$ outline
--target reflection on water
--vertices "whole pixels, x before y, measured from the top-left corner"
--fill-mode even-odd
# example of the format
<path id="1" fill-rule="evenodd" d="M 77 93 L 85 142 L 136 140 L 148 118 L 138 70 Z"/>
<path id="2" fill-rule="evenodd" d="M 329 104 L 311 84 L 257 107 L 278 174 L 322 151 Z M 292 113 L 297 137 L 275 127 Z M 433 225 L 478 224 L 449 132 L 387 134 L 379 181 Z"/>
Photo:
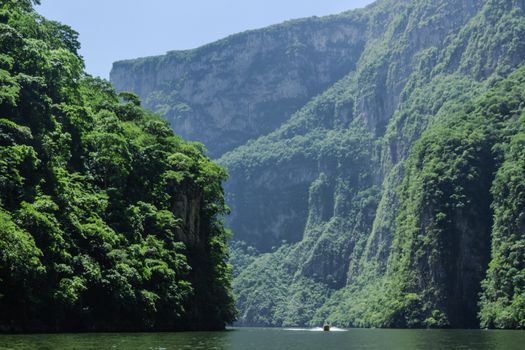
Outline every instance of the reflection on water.
<path id="1" fill-rule="evenodd" d="M 429 349 L 442 350 L 456 349 L 473 350 L 521 350 L 525 348 L 525 332 L 519 331 L 442 330 L 399 330 L 353 329 L 330 332 L 316 331 L 319 329 L 276 329 L 239 328 L 222 332 L 167 333 L 101 334 L 29 335 L 0 335 L 0 350 L 60 350 L 117 350 L 121 349 L 132 350 L 154 350 L 204 349 L 229 350 L 245 349 L 252 350 L 274 349 L 281 350 L 340 349 L 357 349 L 374 350 L 378 349 L 405 350 L 425 350 Z"/>

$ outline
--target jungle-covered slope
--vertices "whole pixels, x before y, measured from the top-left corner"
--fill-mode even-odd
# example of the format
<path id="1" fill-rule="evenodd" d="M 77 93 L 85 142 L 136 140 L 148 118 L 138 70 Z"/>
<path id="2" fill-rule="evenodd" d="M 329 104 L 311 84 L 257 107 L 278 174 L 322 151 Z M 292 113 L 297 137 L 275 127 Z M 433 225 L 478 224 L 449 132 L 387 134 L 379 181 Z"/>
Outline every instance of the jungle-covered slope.
<path id="1" fill-rule="evenodd" d="M 84 331 L 221 329 L 235 318 L 226 243 L 227 232 L 219 218 L 226 212 L 222 186 L 227 172 L 207 158 L 201 145 L 185 141 L 174 134 L 166 122 L 141 107 L 138 98 L 131 94 L 117 94 L 108 82 L 83 74 L 84 62 L 77 52 L 80 46 L 77 33 L 69 27 L 39 16 L 32 7 L 37 1 L 7 0 L 0 3 L 0 331 Z"/>
<path id="2" fill-rule="evenodd" d="M 447 0 L 380 0 L 364 9 L 327 17 L 293 21 L 258 31 L 243 33 L 194 51 L 170 53 L 166 56 L 115 63 L 112 78 L 119 89 L 138 91 L 143 97 L 165 95 L 142 81 L 162 76 L 166 86 L 184 86 L 190 96 L 204 86 L 214 86 L 216 73 L 227 94 L 215 91 L 199 100 L 183 99 L 189 114 L 181 119 L 167 117 L 175 130 L 196 130 L 190 137 L 204 141 L 230 173 L 226 194 L 233 213 L 227 222 L 235 233 L 233 245 L 234 283 L 241 324 L 281 326 L 317 325 L 325 321 L 342 326 L 410 327 L 474 327 L 525 328 L 525 199 L 523 149 L 525 53 L 525 3 L 514 0 L 457 1 Z M 348 60 L 345 74 L 338 69 L 304 97 L 310 99 L 302 106 L 278 103 L 281 97 L 273 94 L 271 108 L 255 103 L 264 90 L 286 83 L 304 86 L 305 80 L 317 76 L 309 71 L 293 78 L 286 74 L 299 64 L 291 57 L 279 56 L 277 47 L 293 47 L 298 39 L 306 48 L 321 42 L 331 43 L 336 39 L 337 52 Z M 252 138 L 239 148 L 234 123 L 215 124 L 214 120 L 231 120 L 228 110 L 216 110 L 213 118 L 199 111 L 204 104 L 236 105 L 237 101 L 254 107 L 248 111 L 239 108 L 235 118 L 248 121 L 252 115 L 273 114 L 275 123 L 252 129 Z M 244 57 L 242 51 L 253 48 L 270 51 L 280 62 L 259 70 L 221 69 L 233 60 L 220 60 L 230 53 L 250 67 L 267 56 Z M 325 56 L 328 65 L 333 55 L 306 50 L 304 68 Z M 246 95 L 237 77 L 257 82 L 257 97 Z M 207 133 L 221 133 L 221 138 L 207 139 Z M 268 35 L 280 45 L 266 45 Z M 184 64 L 169 59 L 184 56 Z M 345 37 L 342 28 L 355 28 Z M 279 72 L 267 81 L 267 73 Z"/>

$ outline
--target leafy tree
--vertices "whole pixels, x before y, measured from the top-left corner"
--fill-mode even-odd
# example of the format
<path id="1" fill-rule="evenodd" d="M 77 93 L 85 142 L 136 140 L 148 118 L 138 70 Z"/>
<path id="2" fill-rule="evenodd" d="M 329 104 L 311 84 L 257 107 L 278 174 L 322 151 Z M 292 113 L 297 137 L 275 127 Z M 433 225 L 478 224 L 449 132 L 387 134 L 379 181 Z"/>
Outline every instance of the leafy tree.
<path id="1" fill-rule="evenodd" d="M 0 329 L 14 331 L 132 330 L 220 329 L 235 318 L 226 240 L 229 235 L 220 218 L 227 213 L 222 186 L 227 174 L 205 156 L 202 146 L 187 142 L 176 136 L 160 118 L 141 108 L 139 98 L 129 93 L 117 94 L 108 82 L 83 73 L 84 63 L 78 55 L 78 34 L 70 28 L 37 15 L 31 7 L 39 1 L 10 1 L 2 1 L 0 12 L 0 163 Z"/>

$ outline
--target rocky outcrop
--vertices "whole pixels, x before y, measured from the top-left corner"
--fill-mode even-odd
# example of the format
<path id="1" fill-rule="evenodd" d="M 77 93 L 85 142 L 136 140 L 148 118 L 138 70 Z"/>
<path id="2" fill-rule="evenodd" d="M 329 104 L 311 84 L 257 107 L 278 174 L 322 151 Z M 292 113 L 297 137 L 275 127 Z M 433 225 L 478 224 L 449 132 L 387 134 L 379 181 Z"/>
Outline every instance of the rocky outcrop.
<path id="1" fill-rule="evenodd" d="M 163 56 L 116 62 L 111 72 L 111 81 L 118 90 L 133 91 L 141 97 L 147 107 L 164 115 L 179 135 L 205 144 L 212 157 L 217 157 L 252 139 L 270 132 L 287 120 L 289 116 L 313 97 L 355 68 L 366 41 L 366 22 L 357 13 L 346 16 L 330 18 L 315 18 L 290 22 L 260 30 L 237 34 L 220 41 L 194 50 L 170 52 Z"/>

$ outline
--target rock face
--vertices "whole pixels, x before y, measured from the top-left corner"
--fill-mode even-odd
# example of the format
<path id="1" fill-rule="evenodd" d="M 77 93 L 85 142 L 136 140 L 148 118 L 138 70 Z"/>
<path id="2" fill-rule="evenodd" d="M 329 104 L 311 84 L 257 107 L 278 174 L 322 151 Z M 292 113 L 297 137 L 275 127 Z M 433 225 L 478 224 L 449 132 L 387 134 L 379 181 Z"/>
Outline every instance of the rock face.
<path id="1" fill-rule="evenodd" d="M 169 52 L 166 56 L 115 63 L 112 79 L 119 89 L 135 91 L 170 120 L 175 130 L 192 139 L 200 140 L 231 174 L 226 187 L 232 214 L 227 220 L 235 235 L 233 262 L 238 264 L 235 283 L 241 324 L 283 326 L 318 324 L 326 320 L 345 326 L 410 327 L 525 327 L 521 279 L 523 254 L 509 252 L 523 242 L 522 196 L 525 190 L 512 181 L 508 186 L 498 181 L 522 170 L 511 143 L 520 139 L 519 117 L 525 98 L 517 92 L 525 73 L 518 68 L 525 62 L 525 4 L 510 0 L 465 1 L 381 0 L 364 9 L 335 16 L 294 21 L 266 29 L 244 33 L 184 54 Z M 173 112 L 183 101 L 186 114 Z M 289 55 L 289 47 L 302 48 Z M 167 100 L 170 90 L 176 98 Z M 161 82 L 170 88 L 160 89 Z"/>
<path id="2" fill-rule="evenodd" d="M 217 157 L 252 139 L 270 132 L 287 120 L 291 114 L 313 97 L 355 68 L 356 62 L 363 50 L 366 39 L 364 34 L 365 22 L 358 18 L 351 20 L 336 17 L 330 20 L 323 18 L 296 21 L 274 26 L 263 30 L 246 32 L 194 50 L 170 52 L 164 56 L 116 62 L 111 72 L 111 80 L 117 89 L 135 91 L 145 102 L 145 106 L 164 115 L 181 136 L 204 143 L 208 148 L 211 156 Z"/>

